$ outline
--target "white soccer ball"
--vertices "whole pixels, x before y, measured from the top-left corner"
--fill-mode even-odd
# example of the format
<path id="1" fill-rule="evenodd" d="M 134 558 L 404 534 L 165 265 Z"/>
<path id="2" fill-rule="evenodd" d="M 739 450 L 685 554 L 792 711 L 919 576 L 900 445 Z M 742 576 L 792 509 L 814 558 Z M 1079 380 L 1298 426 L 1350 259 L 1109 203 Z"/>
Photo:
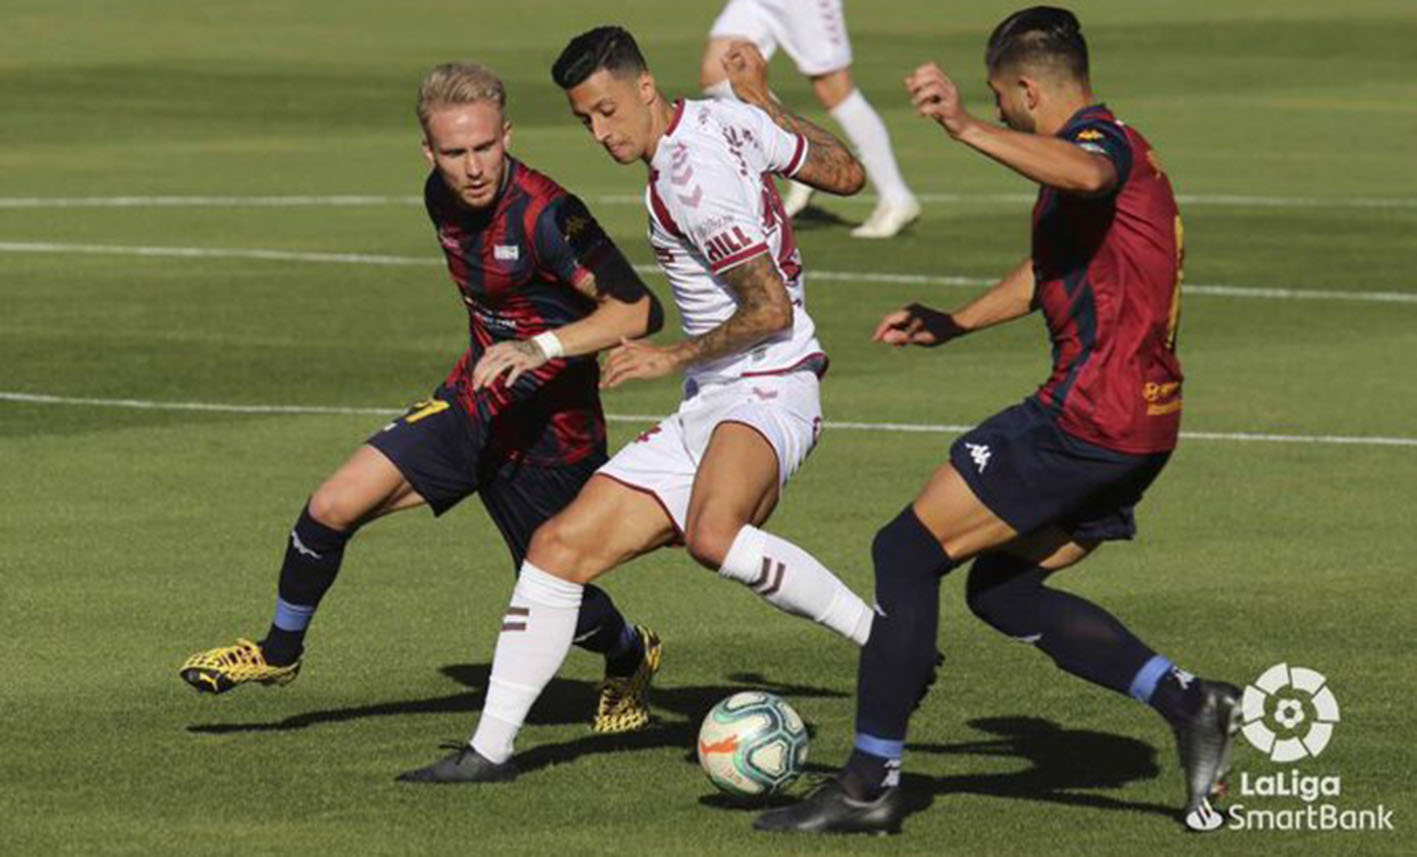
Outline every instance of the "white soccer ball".
<path id="1" fill-rule="evenodd" d="M 766 692 L 748 691 L 738 693 L 719 702 L 704 719 L 698 736 L 698 759 L 709 780 L 722 791 L 736 797 L 761 797 L 782 791 L 800 775 L 806 762 L 809 739 L 805 724 L 799 714 L 780 697 Z"/>

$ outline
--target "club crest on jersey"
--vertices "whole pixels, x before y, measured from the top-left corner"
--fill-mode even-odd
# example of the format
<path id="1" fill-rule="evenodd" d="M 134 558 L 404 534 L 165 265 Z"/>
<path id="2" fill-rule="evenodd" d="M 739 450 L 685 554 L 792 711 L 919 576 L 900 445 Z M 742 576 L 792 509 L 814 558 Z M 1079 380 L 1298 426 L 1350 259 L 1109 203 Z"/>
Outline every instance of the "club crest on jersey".
<path id="1" fill-rule="evenodd" d="M 737 252 L 750 246 L 751 242 L 739 226 L 733 226 L 730 230 L 717 234 L 706 241 L 707 256 L 711 264 L 715 264 Z"/>
<path id="2" fill-rule="evenodd" d="M 518 261 L 520 256 L 518 245 L 494 245 L 493 252 L 494 259 L 500 261 Z"/>
<path id="3" fill-rule="evenodd" d="M 568 239 L 575 239 L 589 224 L 589 219 L 578 215 L 574 215 L 567 220 L 565 226 L 565 234 Z"/>

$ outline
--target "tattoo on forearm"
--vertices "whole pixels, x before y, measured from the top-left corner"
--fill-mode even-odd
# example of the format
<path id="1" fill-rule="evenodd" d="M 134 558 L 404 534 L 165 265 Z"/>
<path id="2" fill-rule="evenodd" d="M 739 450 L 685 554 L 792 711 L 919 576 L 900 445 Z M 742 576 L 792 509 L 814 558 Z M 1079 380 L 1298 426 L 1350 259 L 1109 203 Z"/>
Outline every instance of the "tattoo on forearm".
<path id="1" fill-rule="evenodd" d="M 781 329 L 785 318 L 789 325 L 792 317 L 792 306 L 786 287 L 768 255 L 764 254 L 726 271 L 721 277 L 737 298 L 738 305 L 733 315 L 718 327 L 684 341 L 677 346 L 686 364 L 694 364 L 745 351 Z"/>
<path id="2" fill-rule="evenodd" d="M 802 135 L 810 144 L 806 163 L 799 168 L 796 178 L 821 189 L 836 193 L 853 192 L 861 184 L 862 168 L 859 162 L 842 141 L 823 128 L 786 110 L 782 104 L 769 96 L 759 107 L 769 114 L 775 123 L 786 130 Z"/>

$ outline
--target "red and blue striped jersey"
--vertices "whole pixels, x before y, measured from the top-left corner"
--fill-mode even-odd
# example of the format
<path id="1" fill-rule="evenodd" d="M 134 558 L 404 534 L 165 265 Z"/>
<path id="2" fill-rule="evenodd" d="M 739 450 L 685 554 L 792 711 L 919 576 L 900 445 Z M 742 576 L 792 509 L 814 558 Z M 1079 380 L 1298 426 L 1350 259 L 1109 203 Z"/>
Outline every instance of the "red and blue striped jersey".
<path id="1" fill-rule="evenodd" d="M 469 346 L 445 381 L 471 417 L 490 427 L 489 449 L 497 454 L 541 465 L 569 464 L 605 448 L 605 424 L 598 392 L 599 368 L 594 355 L 551 360 L 535 371 L 522 375 L 510 389 L 501 382 L 479 390 L 472 389 L 472 370 L 485 350 L 497 342 L 527 338 L 578 320 L 593 312 L 597 302 L 575 288 L 615 248 L 583 203 L 546 176 L 509 157 L 502 190 L 491 208 L 473 211 L 462 206 L 435 171 L 425 182 L 425 205 L 469 314 Z"/>
<path id="2" fill-rule="evenodd" d="M 1147 140 L 1100 104 L 1084 108 L 1073 116 L 1057 136 L 1113 161 L 1119 184 L 1106 195 L 1092 197 L 1064 194 L 1046 186 L 1040 191 L 1033 213 L 1032 259 L 1036 283 L 1034 301 L 1046 318 L 1053 349 L 1053 373 L 1034 395 L 1057 418 L 1059 427 L 1075 437 L 1105 448 L 1136 455 L 1174 449 L 1179 431 L 1182 373 L 1175 349 L 1183 248 L 1181 220 L 1169 181 Z"/>

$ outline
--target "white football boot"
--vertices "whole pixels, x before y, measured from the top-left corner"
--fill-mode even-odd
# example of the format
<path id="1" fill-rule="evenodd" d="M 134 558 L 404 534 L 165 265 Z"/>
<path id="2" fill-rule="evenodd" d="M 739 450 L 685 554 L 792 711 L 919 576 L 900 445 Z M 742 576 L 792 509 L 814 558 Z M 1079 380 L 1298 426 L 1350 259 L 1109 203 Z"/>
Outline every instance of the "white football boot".
<path id="1" fill-rule="evenodd" d="M 921 207 L 917 199 L 911 195 L 903 202 L 896 203 L 884 198 L 880 200 L 870 216 L 865 222 L 851 231 L 852 236 L 858 238 L 883 239 L 893 237 L 918 218 L 921 212 Z"/>

